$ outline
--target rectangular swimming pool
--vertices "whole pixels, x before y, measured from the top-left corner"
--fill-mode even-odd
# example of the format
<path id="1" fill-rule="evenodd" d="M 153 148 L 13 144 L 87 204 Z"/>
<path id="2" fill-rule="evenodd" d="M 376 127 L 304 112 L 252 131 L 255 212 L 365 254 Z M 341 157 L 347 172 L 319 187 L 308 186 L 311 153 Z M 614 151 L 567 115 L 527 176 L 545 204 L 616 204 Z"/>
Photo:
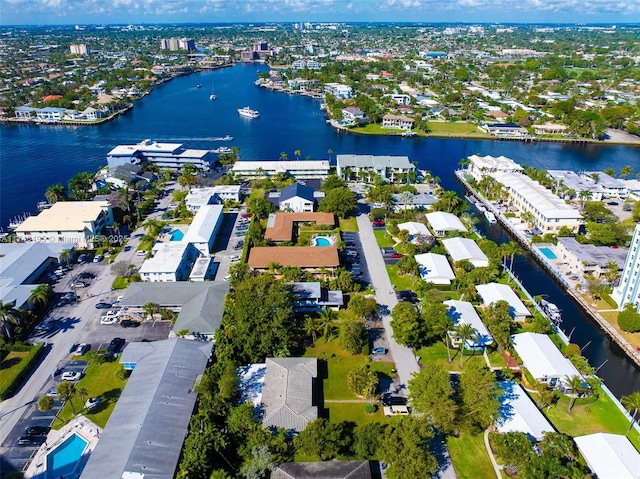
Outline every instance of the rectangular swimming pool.
<path id="1" fill-rule="evenodd" d="M 549 248 L 545 247 L 540 247 L 539 250 L 545 257 L 551 260 L 553 260 L 557 259 L 557 257 L 553 251 Z"/>

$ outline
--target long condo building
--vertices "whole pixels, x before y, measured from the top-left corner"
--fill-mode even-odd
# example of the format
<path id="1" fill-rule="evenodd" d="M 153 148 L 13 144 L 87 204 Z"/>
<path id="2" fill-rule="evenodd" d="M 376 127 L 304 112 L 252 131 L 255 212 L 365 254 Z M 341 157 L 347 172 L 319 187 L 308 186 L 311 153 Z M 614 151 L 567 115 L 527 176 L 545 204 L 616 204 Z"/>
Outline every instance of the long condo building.
<path id="1" fill-rule="evenodd" d="M 177 170 L 181 169 L 185 164 L 190 163 L 196 168 L 206 171 L 210 170 L 213 159 L 213 154 L 208 150 L 188 149 L 183 147 L 183 144 L 177 143 L 162 143 L 146 139 L 135 145 L 118 145 L 109 152 L 107 156 L 107 161 L 110 168 L 129 163 L 137 164 L 144 161 L 154 164 L 161 168 Z"/>

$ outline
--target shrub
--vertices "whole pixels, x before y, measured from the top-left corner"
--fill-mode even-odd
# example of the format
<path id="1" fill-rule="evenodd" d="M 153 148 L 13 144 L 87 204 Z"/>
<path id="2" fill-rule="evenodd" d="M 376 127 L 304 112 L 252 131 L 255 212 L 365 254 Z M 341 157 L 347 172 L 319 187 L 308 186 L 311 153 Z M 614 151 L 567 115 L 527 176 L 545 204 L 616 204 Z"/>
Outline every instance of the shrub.
<path id="1" fill-rule="evenodd" d="M 618 316 L 618 323 L 620 327 L 623 331 L 634 333 L 640 331 L 640 315 L 635 310 L 634 306 L 631 304 L 627 304 L 622 312 Z"/>
<path id="2" fill-rule="evenodd" d="M 10 378 L 6 371 L 3 375 L 2 381 L 0 383 L 0 400 L 4 400 L 11 396 L 12 393 L 15 388 L 29 373 L 43 351 L 44 349 L 44 343 L 38 343 L 37 345 L 32 347 L 28 354 L 21 362 L 21 368 L 12 368 Z"/>

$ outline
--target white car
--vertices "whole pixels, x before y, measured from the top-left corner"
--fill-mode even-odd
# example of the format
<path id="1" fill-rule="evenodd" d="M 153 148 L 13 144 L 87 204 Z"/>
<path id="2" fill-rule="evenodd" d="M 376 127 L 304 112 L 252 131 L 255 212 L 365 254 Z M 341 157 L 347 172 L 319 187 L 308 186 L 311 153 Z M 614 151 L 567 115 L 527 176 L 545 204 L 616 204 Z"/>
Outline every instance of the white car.
<path id="1" fill-rule="evenodd" d="M 62 374 L 61 379 L 64 381 L 76 381 L 80 379 L 82 375 L 82 373 L 77 371 L 67 371 Z"/>
<path id="2" fill-rule="evenodd" d="M 136 252 L 136 255 L 139 256 L 145 256 L 147 255 L 147 251 L 145 250 L 140 250 Z"/>
<path id="3" fill-rule="evenodd" d="M 85 408 L 88 409 L 92 409 L 96 407 L 99 403 L 100 402 L 99 398 L 90 398 L 86 401 L 85 406 Z"/>
<path id="4" fill-rule="evenodd" d="M 114 324 L 118 322 L 118 316 L 105 316 L 101 318 L 100 323 L 101 324 L 105 325 Z"/>
<path id="5" fill-rule="evenodd" d="M 231 262 L 235 262 L 240 260 L 240 256 L 238 255 L 232 255 L 228 257 Z"/>

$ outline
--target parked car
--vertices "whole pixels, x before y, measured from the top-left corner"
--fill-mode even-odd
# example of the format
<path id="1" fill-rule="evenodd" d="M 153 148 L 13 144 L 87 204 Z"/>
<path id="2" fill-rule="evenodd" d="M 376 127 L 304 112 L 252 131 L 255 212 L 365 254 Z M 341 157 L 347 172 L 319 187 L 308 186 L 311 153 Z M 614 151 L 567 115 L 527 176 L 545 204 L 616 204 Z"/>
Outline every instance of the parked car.
<path id="1" fill-rule="evenodd" d="M 246 213 L 241 215 L 241 218 L 250 218 L 254 215 L 251 213 Z"/>
<path id="2" fill-rule="evenodd" d="M 50 427 L 44 426 L 39 426 L 35 425 L 37 426 L 30 426 L 25 429 L 25 432 L 27 436 L 42 436 L 47 435 L 50 430 Z"/>
<path id="3" fill-rule="evenodd" d="M 62 276 L 68 271 L 66 268 L 60 267 L 54 271 L 54 274 L 57 276 Z"/>
<path id="4" fill-rule="evenodd" d="M 241 231 L 236 231 L 235 234 L 237 236 L 245 236 L 247 234 L 246 230 L 239 230 Z"/>
<path id="5" fill-rule="evenodd" d="M 117 337 L 112 339 L 112 340 L 107 348 L 107 355 L 115 356 L 119 351 L 125 343 L 125 340 Z"/>
<path id="6" fill-rule="evenodd" d="M 229 281 L 231 280 L 231 275 L 226 275 L 223 279 L 223 280 L 228 282 Z"/>
<path id="7" fill-rule="evenodd" d="M 238 250 L 243 248 L 244 243 L 242 242 L 237 242 L 233 247 L 234 250 Z"/>
<path id="8" fill-rule="evenodd" d="M 407 400 L 405 397 L 392 395 L 392 394 L 387 393 L 382 395 L 382 402 L 384 406 L 394 406 L 405 405 L 407 404 Z"/>
<path id="9" fill-rule="evenodd" d="M 134 328 L 140 326 L 140 322 L 132 320 L 130 320 L 126 319 L 128 320 L 123 320 L 120 322 L 120 326 L 123 328 Z"/>
<path id="10" fill-rule="evenodd" d="M 49 389 L 45 394 L 45 396 L 54 397 L 52 398 L 57 398 L 57 389 L 55 388 L 51 388 L 53 389 Z"/>
<path id="11" fill-rule="evenodd" d="M 86 254 L 82 254 L 78 256 L 77 263 L 83 263 L 87 261 L 88 260 L 88 256 Z"/>
<path id="12" fill-rule="evenodd" d="M 107 309 L 112 307 L 112 304 L 107 302 L 100 302 L 95 305 L 96 310 L 97 309 Z"/>
<path id="13" fill-rule="evenodd" d="M 80 343 L 75 349 L 74 354 L 77 355 L 83 355 L 90 349 L 90 345 L 86 343 Z"/>
<path id="14" fill-rule="evenodd" d="M 376 347 L 371 350 L 372 355 L 382 355 L 386 354 L 386 349 L 383 347 Z"/>
<path id="15" fill-rule="evenodd" d="M 385 225 L 385 221 L 382 219 L 381 219 L 378 218 L 373 220 L 372 225 L 375 227 L 384 227 Z"/>
<path id="16" fill-rule="evenodd" d="M 99 403 L 100 402 L 99 398 L 90 398 L 86 401 L 85 406 L 85 408 L 88 409 L 92 409 L 96 407 Z"/>
<path id="17" fill-rule="evenodd" d="M 78 276 L 79 279 L 93 279 L 97 276 L 94 274 L 86 271 L 82 271 Z"/>
<path id="18" fill-rule="evenodd" d="M 409 415 L 410 413 L 409 408 L 406 406 L 401 405 L 399 406 L 384 406 L 383 408 L 383 412 L 385 417 L 391 417 L 401 415 Z"/>
<path id="19" fill-rule="evenodd" d="M 64 381 L 77 381 L 82 377 L 82 373 L 77 371 L 67 371 L 62 374 L 61 379 Z"/>
<path id="20" fill-rule="evenodd" d="M 84 282 L 80 281 L 75 281 L 70 284 L 70 287 L 75 288 L 82 288 L 86 287 L 86 284 Z"/>
<path id="21" fill-rule="evenodd" d="M 349 250 L 346 250 L 346 255 L 352 257 L 358 257 L 359 255 L 359 253 L 355 250 L 351 249 L 347 249 Z"/>
<path id="22" fill-rule="evenodd" d="M 65 294 L 64 294 L 62 298 L 63 301 L 75 301 L 76 299 L 76 294 L 73 292 L 69 292 Z"/>
<path id="23" fill-rule="evenodd" d="M 238 255 L 232 255 L 228 257 L 231 262 L 235 262 L 240 260 L 240 256 Z"/>
<path id="24" fill-rule="evenodd" d="M 98 255 L 96 255 L 93 260 L 94 263 L 98 263 L 104 260 L 104 255 L 100 254 Z"/>
<path id="25" fill-rule="evenodd" d="M 103 316 L 102 318 L 101 316 L 100 324 L 104 325 L 108 325 L 117 323 L 118 321 L 118 316 Z"/>
<path id="26" fill-rule="evenodd" d="M 400 253 L 395 252 L 391 254 L 390 257 L 394 259 L 399 259 L 403 257 L 404 255 Z"/>
<path id="27" fill-rule="evenodd" d="M 612 206 L 617 206 L 620 204 L 616 201 L 610 201 L 606 203 L 607 205 Z"/>
<path id="28" fill-rule="evenodd" d="M 46 439 L 44 436 L 23 436 L 18 439 L 18 445 L 23 447 L 32 446 L 38 446 L 38 447 L 44 443 Z"/>
<path id="29" fill-rule="evenodd" d="M 147 255 L 147 251 L 145 250 L 138 250 L 136 253 L 137 256 L 145 256 Z"/>

